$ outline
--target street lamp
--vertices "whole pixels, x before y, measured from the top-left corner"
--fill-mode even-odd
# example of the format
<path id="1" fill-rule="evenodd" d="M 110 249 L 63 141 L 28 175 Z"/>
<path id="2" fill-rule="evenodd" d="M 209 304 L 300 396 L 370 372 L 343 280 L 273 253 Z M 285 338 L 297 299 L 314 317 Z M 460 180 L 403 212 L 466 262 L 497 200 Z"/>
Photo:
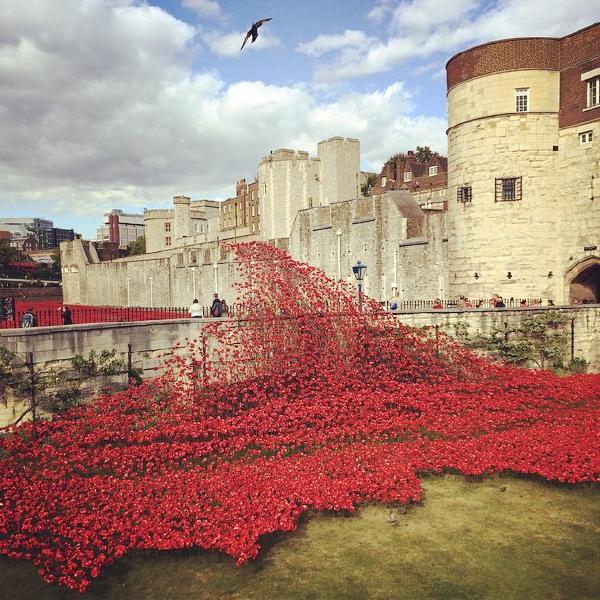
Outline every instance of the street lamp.
<path id="1" fill-rule="evenodd" d="M 359 310 L 362 310 L 362 303 L 363 281 L 368 267 L 359 260 L 352 268 L 353 273 L 357 281 L 357 291 L 359 306 Z"/>

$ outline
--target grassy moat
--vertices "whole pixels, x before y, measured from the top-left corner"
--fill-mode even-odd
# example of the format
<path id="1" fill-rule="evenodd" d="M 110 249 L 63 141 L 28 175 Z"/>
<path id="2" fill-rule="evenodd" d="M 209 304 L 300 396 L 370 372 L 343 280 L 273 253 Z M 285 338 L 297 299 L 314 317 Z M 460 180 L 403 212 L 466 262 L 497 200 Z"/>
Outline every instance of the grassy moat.
<path id="1" fill-rule="evenodd" d="M 234 561 L 216 553 L 201 551 L 132 553 L 103 572 L 84 595 L 44 583 L 31 563 L 0 558 L 0 600 L 50 600 L 82 598 L 116 600 L 264 600 L 461 599 L 596 599 L 600 597 L 600 487 L 564 487 L 501 475 L 474 483 L 456 475 L 424 478 L 425 500 L 404 514 L 396 514 L 396 524 L 388 523 L 389 510 L 380 505 L 365 506 L 352 516 L 316 515 L 302 520 L 297 532 L 268 539 L 258 559 L 237 569 Z"/>

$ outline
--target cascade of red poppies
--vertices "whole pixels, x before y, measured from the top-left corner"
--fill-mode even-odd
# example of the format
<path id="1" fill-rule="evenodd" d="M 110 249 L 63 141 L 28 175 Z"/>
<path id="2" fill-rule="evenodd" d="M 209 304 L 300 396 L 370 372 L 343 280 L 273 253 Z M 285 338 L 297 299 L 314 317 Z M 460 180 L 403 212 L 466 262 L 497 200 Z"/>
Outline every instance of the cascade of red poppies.
<path id="1" fill-rule="evenodd" d="M 234 319 L 212 321 L 199 339 L 183 341 L 166 360 L 166 373 L 137 387 L 96 399 L 90 404 L 37 424 L 35 437 L 29 422 L 9 431 L 0 442 L 0 554 L 34 561 L 45 580 L 84 591 L 101 570 L 131 549 L 175 549 L 195 546 L 223 551 L 241 563 L 257 555 L 262 534 L 293 530 L 300 515 L 307 510 L 353 511 L 358 504 L 370 501 L 404 504 L 421 500 L 419 472 L 439 472 L 448 469 L 471 475 L 510 471 L 568 483 L 600 481 L 600 374 L 559 377 L 547 371 L 531 371 L 493 364 L 469 352 L 445 336 L 435 341 L 427 332 L 407 328 L 366 297 L 359 308 L 351 284 L 333 282 L 321 272 L 266 244 L 250 243 L 225 247 L 236 256 L 239 301 L 243 306 Z"/>

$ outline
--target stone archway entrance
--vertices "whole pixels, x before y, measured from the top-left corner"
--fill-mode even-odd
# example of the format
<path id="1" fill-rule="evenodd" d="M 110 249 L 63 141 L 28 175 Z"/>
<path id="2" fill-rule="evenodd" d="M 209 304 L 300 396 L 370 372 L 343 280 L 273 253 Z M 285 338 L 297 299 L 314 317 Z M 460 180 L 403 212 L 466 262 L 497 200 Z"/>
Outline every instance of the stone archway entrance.
<path id="1" fill-rule="evenodd" d="M 577 266 L 567 277 L 570 275 L 569 290 L 569 300 L 571 304 L 590 303 L 600 303 L 600 259 L 595 257 L 584 261 Z"/>

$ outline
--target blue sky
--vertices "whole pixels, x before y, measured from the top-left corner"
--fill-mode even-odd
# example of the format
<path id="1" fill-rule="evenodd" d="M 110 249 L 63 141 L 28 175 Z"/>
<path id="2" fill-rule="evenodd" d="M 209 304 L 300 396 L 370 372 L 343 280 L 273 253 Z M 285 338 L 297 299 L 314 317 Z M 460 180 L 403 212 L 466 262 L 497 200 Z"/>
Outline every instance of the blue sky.
<path id="1" fill-rule="evenodd" d="M 140 213 L 144 207 L 170 207 L 173 195 L 220 199 L 232 196 L 237 178 L 253 179 L 261 157 L 282 146 L 316 153 L 316 142 L 336 134 L 360 138 L 363 169 L 377 171 L 391 154 L 425 144 L 445 154 L 445 63 L 455 52 L 492 39 L 538 35 L 561 36 L 595 22 L 600 15 L 600 0 L 451 0 L 0 0 L 0 126 L 4 143 L 0 147 L 0 216 L 42 216 L 93 237 L 104 213 L 115 207 Z M 245 33 L 254 20 L 272 17 L 261 29 L 258 41 L 238 52 Z"/>

